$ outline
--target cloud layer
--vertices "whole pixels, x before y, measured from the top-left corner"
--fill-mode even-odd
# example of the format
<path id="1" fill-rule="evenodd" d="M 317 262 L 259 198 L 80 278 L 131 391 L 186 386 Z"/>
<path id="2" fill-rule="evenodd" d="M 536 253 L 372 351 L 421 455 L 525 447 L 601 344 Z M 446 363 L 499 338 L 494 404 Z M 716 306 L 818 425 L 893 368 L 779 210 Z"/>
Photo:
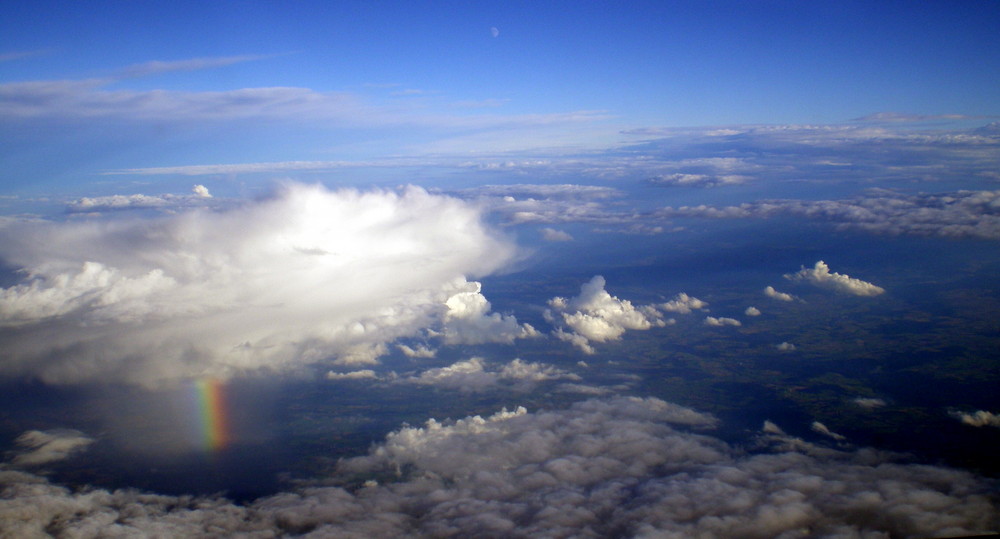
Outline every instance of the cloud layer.
<path id="1" fill-rule="evenodd" d="M 763 438 L 777 450 L 748 454 L 701 432 L 716 425 L 714 417 L 656 399 L 617 398 L 580 402 L 567 409 L 530 413 L 523 408 L 446 423 L 430 420 L 422 427 L 405 427 L 393 433 L 366 456 L 341 461 L 332 481 L 340 486 L 312 486 L 267 497 L 244 507 L 223 499 L 159 496 L 124 490 L 110 492 L 98 489 L 74 492 L 27 473 L 0 470 L 0 517 L 18 537 L 72 532 L 82 536 L 143 534 L 168 536 L 241 535 L 259 537 L 306 534 L 343 537 L 439 536 L 520 537 L 606 537 L 611 536 L 708 537 L 894 536 L 913 537 L 970 535 L 996 529 L 997 508 L 988 496 L 990 485 L 966 472 L 944 468 L 892 463 L 890 456 L 869 450 L 839 451 L 821 448 L 788 436 L 772 423 Z"/>
<path id="2" fill-rule="evenodd" d="M 950 193 L 909 195 L 887 190 L 872 190 L 862 196 L 845 200 L 820 200 L 816 201 L 777 199 L 720 207 L 702 205 L 690 207 L 668 208 L 656 213 L 661 217 L 748 218 L 767 218 L 782 215 L 791 215 L 832 222 L 841 228 L 858 229 L 876 233 L 952 237 L 969 237 L 995 240 L 1000 238 L 1000 191 L 961 191 Z"/>
<path id="3" fill-rule="evenodd" d="M 412 188 L 396 192 L 329 191 L 319 186 L 289 184 L 274 196 L 224 211 L 195 210 L 154 220 L 125 219 L 61 223 L 9 219 L 0 224 L 0 258 L 25 274 L 22 283 L 0 290 L 0 333 L 6 345 L 0 353 L 0 374 L 38 376 L 47 381 L 61 383 L 108 379 L 151 384 L 169 380 L 259 369 L 283 370 L 333 358 L 342 363 L 373 362 L 393 340 L 437 327 L 451 343 L 509 340 L 532 332 L 509 317 L 491 315 L 477 283 L 466 282 L 466 276 L 487 275 L 512 259 L 515 248 L 482 224 L 480 210 L 466 202 Z"/>

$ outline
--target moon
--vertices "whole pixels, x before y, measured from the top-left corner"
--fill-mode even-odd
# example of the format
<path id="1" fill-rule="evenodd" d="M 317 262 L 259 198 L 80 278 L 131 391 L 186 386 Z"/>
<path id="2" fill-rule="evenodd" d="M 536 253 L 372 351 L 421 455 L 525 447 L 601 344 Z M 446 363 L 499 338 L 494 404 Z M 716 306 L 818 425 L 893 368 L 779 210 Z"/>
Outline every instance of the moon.
<path id="1" fill-rule="evenodd" d="M 496 27 L 491 27 L 490 30 L 491 33 L 494 38 L 496 38 L 499 36 L 500 32 L 498 28 Z"/>

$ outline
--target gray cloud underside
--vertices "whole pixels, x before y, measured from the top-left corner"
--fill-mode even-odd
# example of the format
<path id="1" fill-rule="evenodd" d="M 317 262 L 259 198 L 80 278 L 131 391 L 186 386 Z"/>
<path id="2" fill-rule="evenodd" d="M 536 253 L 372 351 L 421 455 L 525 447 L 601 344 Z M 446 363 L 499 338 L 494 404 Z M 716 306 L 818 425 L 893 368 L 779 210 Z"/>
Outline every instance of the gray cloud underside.
<path id="1" fill-rule="evenodd" d="M 997 529 L 997 507 L 987 494 L 992 486 L 966 472 L 938 467 L 892 463 L 890 456 L 869 450 L 835 451 L 787 437 L 773 423 L 764 438 L 773 442 L 773 451 L 748 455 L 713 437 L 692 431 L 713 427 L 714 417 L 655 399 L 617 398 L 579 402 L 569 409 L 529 413 L 522 408 L 485 418 L 471 417 L 452 423 L 429 422 L 423 427 L 405 427 L 391 434 L 366 456 L 341 461 L 331 481 L 342 486 L 315 486 L 274 495 L 244 506 L 223 499 L 162 496 L 126 490 L 110 492 L 98 489 L 74 492 L 27 473 L 0 470 L 0 516 L 10 536 L 29 537 L 68 534 L 79 537 L 146 535 L 197 537 L 233 535 L 262 538 L 296 534 L 308 537 L 610 537 L 869 537 L 878 536 L 919 537 L 968 535 Z"/>

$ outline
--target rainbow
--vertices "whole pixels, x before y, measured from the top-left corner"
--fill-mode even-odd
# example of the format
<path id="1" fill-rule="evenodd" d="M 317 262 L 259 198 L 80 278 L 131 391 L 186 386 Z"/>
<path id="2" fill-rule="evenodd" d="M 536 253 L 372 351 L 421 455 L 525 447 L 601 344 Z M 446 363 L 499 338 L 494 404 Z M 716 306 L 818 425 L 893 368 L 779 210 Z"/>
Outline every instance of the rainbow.
<path id="1" fill-rule="evenodd" d="M 206 451 L 214 452 L 224 449 L 229 441 L 229 434 L 227 422 L 228 416 L 223 382 L 210 378 L 197 381 L 195 386 L 199 405 L 199 414 L 202 440 Z"/>

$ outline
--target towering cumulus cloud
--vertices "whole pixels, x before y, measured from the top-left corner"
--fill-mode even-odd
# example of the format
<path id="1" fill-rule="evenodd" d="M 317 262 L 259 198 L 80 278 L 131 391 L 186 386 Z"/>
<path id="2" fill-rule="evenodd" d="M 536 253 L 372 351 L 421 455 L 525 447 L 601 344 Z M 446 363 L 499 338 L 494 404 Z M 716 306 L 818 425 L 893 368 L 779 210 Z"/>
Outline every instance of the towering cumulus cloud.
<path id="1" fill-rule="evenodd" d="M 237 371 L 293 368 L 330 358 L 342 363 L 371 363 L 395 339 L 441 326 L 457 295 L 464 301 L 477 300 L 475 330 L 481 333 L 495 326 L 507 332 L 530 333 L 511 319 L 487 316 L 488 303 L 478 297 L 478 286 L 465 278 L 494 272 L 512 257 L 515 247 L 482 224 L 479 210 L 468 203 L 412 187 L 399 191 L 329 191 L 323 187 L 289 184 L 272 197 L 224 211 L 195 210 L 156 220 L 123 219 L 61 223 L 9 220 L 0 224 L 0 259 L 24 273 L 24 281 L 0 291 L 0 372 L 7 375 L 33 375 L 57 383 L 109 379 L 148 384 L 196 376 L 225 376 Z M 461 342 L 460 327 L 447 336 Z M 475 340 L 492 340 L 479 334 Z"/>
<path id="2" fill-rule="evenodd" d="M 629 300 L 622 300 L 609 294 L 605 289 L 606 280 L 598 274 L 582 286 L 580 294 L 573 298 L 554 297 L 548 303 L 550 310 L 546 310 L 546 317 L 552 323 L 567 327 L 573 331 L 566 332 L 562 327 L 557 327 L 556 336 L 574 344 L 586 353 L 595 353 L 589 342 L 602 342 L 619 339 L 626 330 L 645 330 L 654 326 L 661 327 L 666 324 L 658 310 L 653 306 L 634 307 Z M 695 308 L 702 306 L 703 302 L 694 298 L 690 298 L 699 303 Z M 685 294 L 683 300 L 690 299 Z"/>

